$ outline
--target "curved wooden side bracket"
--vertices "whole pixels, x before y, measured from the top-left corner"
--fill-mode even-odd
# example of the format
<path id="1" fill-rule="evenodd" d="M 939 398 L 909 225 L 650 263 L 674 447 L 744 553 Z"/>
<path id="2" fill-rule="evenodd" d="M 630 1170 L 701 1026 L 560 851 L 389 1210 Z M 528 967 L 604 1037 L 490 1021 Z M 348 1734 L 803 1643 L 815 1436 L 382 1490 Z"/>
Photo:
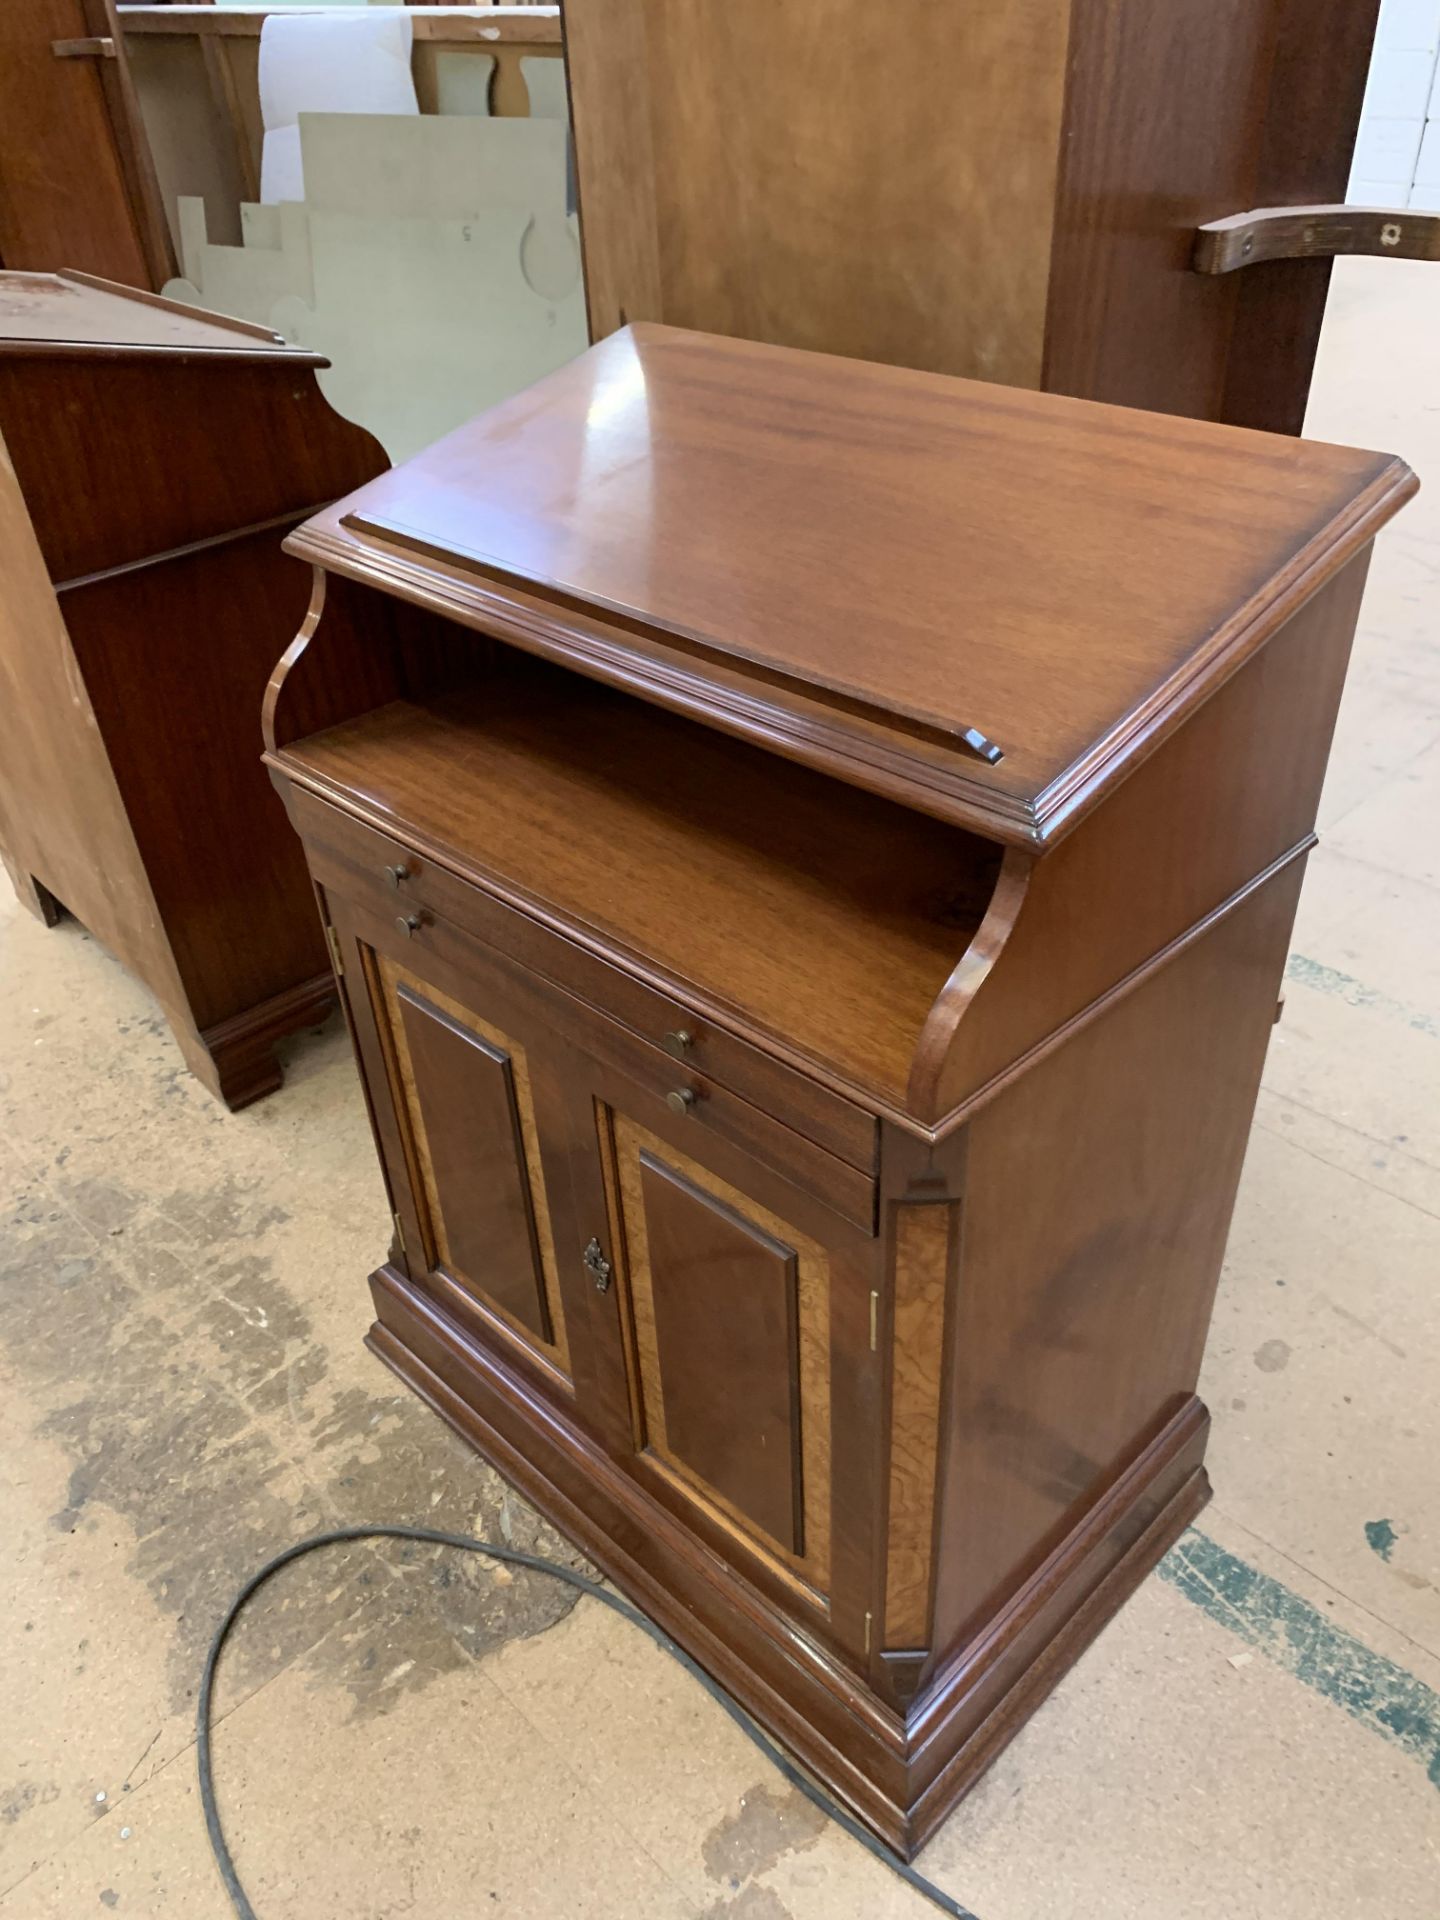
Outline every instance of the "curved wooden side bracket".
<path id="1" fill-rule="evenodd" d="M 1198 229 L 1191 263 L 1196 272 L 1215 276 L 1270 260 L 1324 258 L 1346 255 L 1368 255 L 1440 261 L 1440 214 L 1419 212 L 1408 208 L 1367 208 L 1333 204 L 1320 204 L 1256 209 L 1207 223 Z"/>
<path id="2" fill-rule="evenodd" d="M 325 604 L 327 577 L 323 569 L 315 566 L 312 570 L 312 593 L 305 617 L 297 634 L 280 658 L 265 691 L 262 708 L 262 736 L 266 752 L 273 753 L 296 737 L 300 730 L 282 718 L 281 705 L 286 681 L 305 653 L 320 621 Z"/>
<path id="3" fill-rule="evenodd" d="M 907 1086 L 906 1109 L 915 1117 L 929 1124 L 939 1118 L 941 1076 L 960 1023 L 1008 941 L 1026 896 L 1037 857 L 1030 853 L 1009 847 L 1004 854 L 992 897 L 978 929 L 930 1008 L 919 1038 Z"/>

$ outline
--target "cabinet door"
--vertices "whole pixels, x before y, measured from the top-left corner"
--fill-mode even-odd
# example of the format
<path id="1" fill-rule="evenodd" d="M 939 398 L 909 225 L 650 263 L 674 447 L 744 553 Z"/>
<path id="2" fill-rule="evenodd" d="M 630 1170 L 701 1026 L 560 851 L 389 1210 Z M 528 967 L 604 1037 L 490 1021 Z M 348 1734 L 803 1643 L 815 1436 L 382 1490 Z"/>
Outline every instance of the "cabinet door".
<path id="1" fill-rule="evenodd" d="M 569 1323 L 556 1248 L 556 1189 L 564 1174 L 542 1145 L 535 1035 L 518 1031 L 483 983 L 460 979 L 422 954 L 400 956 L 383 923 L 332 899 L 332 914 L 364 988 L 348 987 L 357 1040 L 410 1273 L 446 1306 L 485 1326 L 567 1386 L 572 1380 Z"/>
<path id="2" fill-rule="evenodd" d="M 747 1169 L 731 1150 L 724 1175 L 631 1116 L 647 1107 L 638 1088 L 634 1100 L 593 1101 L 593 1114 L 621 1281 L 623 1359 L 632 1417 L 629 1466 L 655 1495 L 701 1530 L 726 1556 L 765 1566 L 787 1590 L 826 1608 L 831 1587 L 831 1249 L 760 1199 L 751 1189 L 767 1185 L 762 1168 Z M 715 1142 L 696 1144 L 714 1162 Z"/>

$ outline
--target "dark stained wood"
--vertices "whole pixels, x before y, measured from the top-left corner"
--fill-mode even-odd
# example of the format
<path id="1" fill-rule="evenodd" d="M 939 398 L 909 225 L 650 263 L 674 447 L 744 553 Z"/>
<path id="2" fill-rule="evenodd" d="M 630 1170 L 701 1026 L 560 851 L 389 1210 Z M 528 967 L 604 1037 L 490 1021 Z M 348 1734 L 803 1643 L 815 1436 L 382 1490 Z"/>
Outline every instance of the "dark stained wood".
<path id="1" fill-rule="evenodd" d="M 878 1128 L 873 1114 L 835 1093 L 814 1072 L 786 1063 L 791 1049 L 777 1042 L 777 1053 L 763 1051 L 730 1030 L 700 996 L 685 1002 L 648 984 L 650 975 L 623 970 L 486 890 L 475 876 L 467 877 L 415 852 L 413 834 L 404 843 L 374 830 L 287 780 L 284 788 L 292 821 L 307 842 L 313 870 L 327 874 L 340 891 L 369 903 L 379 913 L 395 908 L 395 896 L 484 943 L 486 948 L 601 1011 L 663 1053 L 671 1076 L 681 1061 L 710 1082 L 730 1088 L 752 1106 L 783 1116 L 788 1126 L 861 1172 L 874 1175 Z M 391 869 L 404 865 L 404 880 L 395 888 Z M 678 1057 L 675 1050 L 681 1033 L 690 1039 Z"/>
<path id="2" fill-rule="evenodd" d="M 1130 756 L 1174 726 L 1374 532 L 1416 484 L 1403 463 L 1375 454 L 1271 438 L 1248 441 L 1204 423 L 1130 413 L 645 325 L 623 332 L 312 522 L 288 544 L 298 555 L 473 619 L 489 631 L 756 738 L 767 746 L 1020 845 L 1052 839 L 1122 778 Z M 957 737 L 973 727 L 1004 752 L 989 765 Z M 790 530 L 795 498 L 807 503 L 803 541 Z"/>
<path id="3" fill-rule="evenodd" d="M 1397 461 L 647 326 L 312 522 L 288 543 L 323 576 L 266 700 L 266 751 L 341 943 L 348 1001 L 399 1232 L 373 1282 L 375 1349 L 527 1492 L 872 1828 L 907 1855 L 924 1840 L 1208 1497 L 1198 1370 L 1373 534 L 1414 484 Z M 568 1360 L 446 1271 L 425 1220 L 509 1208 L 519 1159 L 541 1172 Z M 446 1050 L 482 1043 L 514 1063 L 519 1132 L 502 1100 L 471 1116 L 456 1063 L 418 1065 L 404 1032 L 416 1004 L 439 1009 Z M 417 1125 L 423 1073 L 449 1087 Z M 477 1136 L 505 1169 L 476 1179 Z"/>
<path id="4" fill-rule="evenodd" d="M 527 1176 L 511 1058 L 402 985 L 399 995 L 416 1100 L 428 1147 L 445 1241 L 445 1263 L 460 1280 L 479 1289 L 547 1343 L 552 1337 L 544 1295 L 533 1205 Z"/>
<path id="5" fill-rule="evenodd" d="M 1065 1535 L 1138 1449 L 1193 1394 L 1303 873 L 1299 862 L 985 1107 L 967 1128 L 963 1251 L 959 1282 L 947 1327 L 949 1400 L 938 1529 L 935 1646 L 961 1643 Z"/>
<path id="6" fill-rule="evenodd" d="M 39 882 L 143 978 L 160 999 L 191 1069 L 233 1107 L 279 1086 L 274 1041 L 322 1015 L 335 989 L 305 867 L 260 762 L 259 706 L 277 649 L 304 621 L 312 585 L 308 570 L 281 552 L 283 532 L 307 509 L 384 465 L 377 444 L 330 412 L 314 383 L 314 362 L 253 330 L 81 277 L 0 273 L 0 426 L 9 454 L 5 565 L 27 581 L 0 644 L 9 698 L 0 700 L 0 837 L 18 870 Z"/>
<path id="7" fill-rule="evenodd" d="M 697 993 L 747 1025 L 824 1062 L 854 1084 L 899 1099 L 920 1030 L 956 954 L 979 921 L 988 896 L 994 853 L 967 834 L 924 819 L 554 669 L 484 682 L 475 692 L 421 705 L 402 701 L 305 741 L 291 761 L 323 790 L 359 799 L 372 817 L 407 822 L 447 865 L 462 864 L 472 881 L 498 883 L 521 905 L 540 900 L 567 933 L 663 970 L 682 999 Z M 651 1038 L 682 1030 L 693 1035 L 674 1071 L 702 1065 L 692 1026 L 677 1022 Z M 405 898 L 425 902 L 425 874 L 406 875 Z"/>
<path id="8" fill-rule="evenodd" d="M 1214 205 L 1206 218 L 1251 207 L 1344 200 L 1375 35 L 1379 0 L 1276 0 L 1278 21 L 1259 161 L 1252 191 L 1228 207 Z M 1273 262 L 1264 272 L 1241 278 L 1229 353 L 1222 416 L 1240 424 L 1270 431 L 1301 432 L 1331 274 L 1328 260 Z"/>
<path id="9" fill-rule="evenodd" d="M 654 1155 L 641 1153 L 642 1220 L 627 1221 L 630 1232 L 642 1231 L 648 1250 L 655 1349 L 666 1446 L 680 1463 L 766 1534 L 800 1555 L 805 1551 L 801 1517 L 797 1253 L 696 1187 Z M 737 1419 L 732 1387 L 743 1380 L 744 1412 Z"/>
<path id="10" fill-rule="evenodd" d="M 659 7 L 642 0 L 566 0 L 565 29 L 592 339 L 642 319 L 1178 413 L 1299 432 L 1329 277 L 1321 262 L 1237 287 L 1208 285 L 1188 272 L 1195 226 L 1248 207 L 1343 198 L 1379 0 L 971 0 L 959 7 L 918 0 L 726 0 L 725 6 Z"/>
<path id="11" fill-rule="evenodd" d="M 1355 254 L 1440 261 L 1440 215 L 1402 207 L 1366 208 L 1332 204 L 1262 208 L 1204 224 L 1197 232 L 1192 264 L 1199 273 L 1217 275 L 1275 260 L 1324 258 Z"/>
<path id="12" fill-rule="evenodd" d="M 1332 732 L 1369 563 L 1363 553 L 1301 610 L 1283 630 L 1129 778 L 1086 833 L 1067 837 L 1051 859 L 1029 864 L 1021 880 L 1023 906 L 998 899 L 1005 965 L 990 970 L 972 947 L 936 1005 L 917 1054 L 908 1103 L 942 1130 L 954 1124 L 955 1113 L 1115 990 L 1122 991 L 1209 917 L 1235 908 L 1259 875 L 1302 854 L 1311 844 Z M 1073 929 L 1088 917 L 1093 927 L 1084 949 L 1055 964 Z M 1276 739 L 1289 735 L 1289 750 L 1277 752 Z M 1196 816 L 1206 823 L 1202 836 L 1193 831 Z"/>
<path id="13" fill-rule="evenodd" d="M 113 0 L 14 0 L 0 9 L 0 260 L 8 269 L 79 269 L 143 288 L 157 288 L 177 271 L 149 150 L 130 79 Z M 73 57 L 79 42 L 96 43 L 94 57 Z M 56 56 L 55 42 L 69 43 L 72 57 Z"/>

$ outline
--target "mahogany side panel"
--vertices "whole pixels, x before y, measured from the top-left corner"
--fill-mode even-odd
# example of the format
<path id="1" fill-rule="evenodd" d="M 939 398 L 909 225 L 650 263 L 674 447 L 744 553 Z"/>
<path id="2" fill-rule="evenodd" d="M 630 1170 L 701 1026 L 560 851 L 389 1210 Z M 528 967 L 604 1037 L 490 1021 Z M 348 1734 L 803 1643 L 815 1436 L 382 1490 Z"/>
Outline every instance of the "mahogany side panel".
<path id="1" fill-rule="evenodd" d="M 941 1651 L 960 1645 L 1068 1530 L 1194 1389 L 1284 964 L 1304 863 L 1296 861 L 1188 949 L 1006 1089 L 968 1124 L 961 1273 L 946 1339 L 949 1393 L 940 1507 L 935 1643 Z"/>
<path id="2" fill-rule="evenodd" d="M 1002 950 L 974 990 L 942 994 L 921 1044 L 911 1085 L 911 1109 L 939 1122 L 1237 894 L 1275 863 L 1309 844 L 1370 555 L 1368 547 L 1299 612 L 1270 644 L 1211 696 L 1190 724 L 1171 737 L 1130 775 L 1109 803 L 1027 873 L 1024 896 Z M 956 971 L 957 990 L 973 971 L 967 958 Z"/>
<path id="3" fill-rule="evenodd" d="M 255 358 L 217 352 L 68 355 L 36 345 L 0 355 L 0 419 L 53 580 L 65 583 L 242 529 L 273 524 L 275 545 L 284 536 L 286 518 L 296 519 L 384 470 L 389 462 L 373 437 L 332 411 L 315 381 L 318 358 L 257 349 Z"/>
<path id="4" fill-rule="evenodd" d="M 1072 0 L 1071 61 L 1051 264 L 1043 383 L 1047 390 L 1145 408 L 1299 432 L 1329 277 L 1326 265 L 1257 270 L 1251 282 L 1207 280 L 1189 270 L 1196 225 L 1256 205 L 1344 198 L 1378 0 L 1210 0 Z"/>
<path id="5" fill-rule="evenodd" d="M 1380 0 L 1278 0 L 1279 22 L 1253 206 L 1273 206 L 1344 200 L 1363 101 Z M 1301 433 L 1332 270 L 1330 260 L 1272 262 L 1240 276 L 1220 417 L 1238 425 L 1291 434 Z"/>
<path id="6" fill-rule="evenodd" d="M 123 954 L 173 1017 L 183 1017 L 184 989 L 130 821 L 16 477 L 0 441 L 0 552 L 4 558 L 5 590 L 0 596 L 0 840 L 16 870 L 35 878 L 112 950 Z"/>
<path id="7" fill-rule="evenodd" d="M 150 155 L 131 88 L 113 0 L 14 0 L 0 8 L 0 259 L 12 270 L 78 268 L 141 288 L 156 287 L 176 271 Z M 110 38 L 113 57 L 56 57 L 53 42 Z"/>
<path id="8" fill-rule="evenodd" d="M 59 598 L 79 666 L 198 1027 L 207 1029 L 329 969 L 302 851 L 260 764 L 259 708 L 278 637 L 294 631 L 304 614 L 309 586 L 308 570 L 282 553 L 274 533 L 261 533 L 65 591 Z"/>

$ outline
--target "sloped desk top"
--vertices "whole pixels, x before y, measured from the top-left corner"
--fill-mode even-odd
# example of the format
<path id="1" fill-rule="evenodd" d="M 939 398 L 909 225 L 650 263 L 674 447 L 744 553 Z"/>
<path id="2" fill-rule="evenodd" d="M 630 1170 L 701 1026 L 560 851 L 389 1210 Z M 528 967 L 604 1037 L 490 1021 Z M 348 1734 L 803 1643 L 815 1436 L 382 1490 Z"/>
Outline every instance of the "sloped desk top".
<path id="1" fill-rule="evenodd" d="M 1374 535 L 1417 484 L 1397 458 L 646 325 L 632 327 L 329 510 L 291 537 L 290 551 L 389 590 L 849 780 L 1016 845 L 1056 840 Z"/>

